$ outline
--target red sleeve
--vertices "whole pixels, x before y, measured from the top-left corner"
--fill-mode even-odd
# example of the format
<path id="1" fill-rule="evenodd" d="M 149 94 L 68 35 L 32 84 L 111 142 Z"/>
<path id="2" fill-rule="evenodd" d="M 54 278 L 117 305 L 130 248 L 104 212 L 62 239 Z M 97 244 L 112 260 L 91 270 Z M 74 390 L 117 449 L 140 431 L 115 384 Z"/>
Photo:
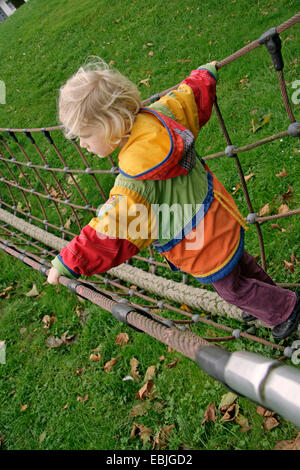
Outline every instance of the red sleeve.
<path id="1" fill-rule="evenodd" d="M 109 237 L 98 232 L 88 224 L 82 229 L 80 234 L 72 239 L 67 246 L 62 249 L 58 258 L 63 265 L 71 272 L 81 275 L 91 276 L 93 274 L 105 272 L 114 267 L 122 263 L 139 252 L 139 250 L 130 240 Z"/>
<path id="2" fill-rule="evenodd" d="M 194 95 L 195 102 L 197 107 L 199 122 L 199 128 L 205 125 L 209 119 L 211 115 L 212 107 L 215 99 L 216 91 L 216 79 L 212 76 L 208 70 L 202 69 L 198 69 L 191 72 L 190 76 L 184 80 L 181 84 L 185 84 L 189 86 L 192 90 Z"/>

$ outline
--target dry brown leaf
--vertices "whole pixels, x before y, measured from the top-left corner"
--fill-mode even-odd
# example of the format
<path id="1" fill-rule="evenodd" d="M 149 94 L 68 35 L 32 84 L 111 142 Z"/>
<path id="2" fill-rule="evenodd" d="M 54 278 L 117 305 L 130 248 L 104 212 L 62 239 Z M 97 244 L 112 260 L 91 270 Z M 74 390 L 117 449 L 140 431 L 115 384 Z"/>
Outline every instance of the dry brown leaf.
<path id="1" fill-rule="evenodd" d="M 137 393 L 136 395 L 139 400 L 141 400 L 149 396 L 151 396 L 154 384 L 151 380 L 150 380 L 146 382 Z"/>
<path id="2" fill-rule="evenodd" d="M 99 361 L 103 358 L 102 357 L 99 353 L 95 354 L 92 353 L 89 358 L 89 360 L 94 361 Z"/>
<path id="3" fill-rule="evenodd" d="M 297 264 L 298 263 L 298 259 L 296 257 L 294 253 L 293 252 L 290 258 L 292 260 L 290 261 Z"/>
<path id="4" fill-rule="evenodd" d="M 271 228 L 276 229 L 278 229 L 282 232 L 286 232 L 286 230 L 281 227 L 280 226 L 280 225 L 276 223 L 277 224 L 271 224 Z"/>
<path id="5" fill-rule="evenodd" d="M 295 439 L 278 441 L 275 446 L 274 449 L 275 450 L 300 450 L 300 432 L 298 432 L 298 436 Z"/>
<path id="6" fill-rule="evenodd" d="M 273 428 L 278 426 L 279 424 L 279 423 L 275 417 L 270 417 L 272 416 L 264 418 L 263 429 L 267 430 L 268 431 L 272 430 Z"/>
<path id="7" fill-rule="evenodd" d="M 77 399 L 77 401 L 84 402 L 88 401 L 88 397 L 89 399 L 88 395 L 83 396 L 85 397 L 78 396 Z"/>
<path id="8" fill-rule="evenodd" d="M 259 216 L 263 216 L 268 214 L 270 209 L 269 204 L 268 202 L 264 207 L 260 209 L 259 214 Z"/>
<path id="9" fill-rule="evenodd" d="M 56 320 L 55 316 L 51 316 L 51 318 L 49 315 L 45 315 L 42 320 L 43 324 L 44 322 L 44 328 L 46 329 L 50 329 L 48 328 L 52 325 L 51 324 L 55 322 Z"/>
<path id="10" fill-rule="evenodd" d="M 290 210 L 287 204 L 282 204 L 278 209 L 278 214 L 284 214 L 289 212 Z"/>
<path id="11" fill-rule="evenodd" d="M 25 404 L 20 407 L 20 411 L 23 412 L 29 407 L 27 406 L 29 405 Z"/>
<path id="12" fill-rule="evenodd" d="M 113 358 L 104 365 L 104 368 L 105 372 L 110 372 L 112 367 L 114 366 L 118 359 L 117 357 L 115 358 Z"/>
<path id="13" fill-rule="evenodd" d="M 139 363 L 137 359 L 133 357 L 133 358 L 130 359 L 130 363 L 131 371 L 132 376 L 137 380 L 140 378 L 139 371 L 138 373 L 137 368 Z"/>
<path id="14" fill-rule="evenodd" d="M 86 370 L 84 366 L 83 368 L 76 370 L 76 375 L 80 375 Z"/>
<path id="15" fill-rule="evenodd" d="M 151 437 L 150 437 L 152 433 L 152 429 L 147 427 L 142 424 L 134 423 L 133 426 L 130 436 L 130 438 L 136 437 L 137 432 L 141 440 L 143 440 L 143 442 L 146 442 L 151 441 Z"/>
<path id="16" fill-rule="evenodd" d="M 142 80 L 141 79 L 138 85 L 139 85 L 139 86 L 143 84 L 148 88 L 150 88 L 151 85 L 150 84 L 151 75 L 148 75 L 147 78 L 146 78 Z"/>
<path id="17" fill-rule="evenodd" d="M 144 382 L 146 382 L 152 380 L 156 373 L 156 366 L 153 365 L 153 366 L 148 367 L 144 378 Z"/>
<path id="18" fill-rule="evenodd" d="M 235 422 L 241 426 L 241 432 L 245 432 L 251 429 L 251 427 L 249 425 L 248 419 L 244 416 L 240 414 L 238 414 L 235 419 Z"/>
<path id="19" fill-rule="evenodd" d="M 59 347 L 65 344 L 70 344 L 74 338 L 75 340 L 74 335 L 67 336 L 68 333 L 68 329 L 60 338 L 52 336 L 46 339 L 46 345 L 51 348 L 54 348 Z"/>
<path id="20" fill-rule="evenodd" d="M 276 177 L 284 177 L 288 176 L 288 174 L 285 168 L 283 168 L 283 169 L 280 173 L 276 174 Z"/>
<path id="21" fill-rule="evenodd" d="M 9 286 L 3 290 L 0 294 L 0 297 L 8 295 L 7 293 L 9 293 L 7 292 L 13 289 L 13 286 Z"/>
<path id="22" fill-rule="evenodd" d="M 165 360 L 165 356 L 163 355 L 162 354 L 159 358 L 160 363 L 161 362 Z"/>
<path id="23" fill-rule="evenodd" d="M 294 271 L 294 264 L 289 262 L 285 260 L 283 260 L 283 263 L 287 271 L 291 272 L 292 274 Z"/>
<path id="24" fill-rule="evenodd" d="M 234 421 L 238 415 L 239 413 L 239 405 L 235 403 L 234 403 L 228 407 L 224 415 L 220 420 L 219 422 L 225 422 Z"/>
<path id="25" fill-rule="evenodd" d="M 179 360 L 177 357 L 176 360 L 166 365 L 166 368 L 169 369 L 175 366 Z"/>
<path id="26" fill-rule="evenodd" d="M 250 180 L 254 175 L 255 177 L 255 174 L 253 173 L 250 174 L 245 176 L 245 180 L 246 182 Z"/>
<path id="27" fill-rule="evenodd" d="M 170 425 L 166 425 L 162 427 L 156 435 L 154 439 L 154 443 L 152 449 L 157 448 L 158 450 L 166 447 L 168 443 L 169 437 L 174 427 L 174 424 Z"/>
<path id="28" fill-rule="evenodd" d="M 204 424 L 211 421 L 215 423 L 216 421 L 215 403 L 216 402 L 212 402 L 211 404 L 207 406 L 206 411 L 205 409 L 204 417 L 201 424 Z"/>
<path id="29" fill-rule="evenodd" d="M 120 333 L 116 336 L 115 340 L 115 344 L 117 344 L 121 346 L 124 344 L 128 344 L 129 342 L 129 335 L 126 333 Z"/>

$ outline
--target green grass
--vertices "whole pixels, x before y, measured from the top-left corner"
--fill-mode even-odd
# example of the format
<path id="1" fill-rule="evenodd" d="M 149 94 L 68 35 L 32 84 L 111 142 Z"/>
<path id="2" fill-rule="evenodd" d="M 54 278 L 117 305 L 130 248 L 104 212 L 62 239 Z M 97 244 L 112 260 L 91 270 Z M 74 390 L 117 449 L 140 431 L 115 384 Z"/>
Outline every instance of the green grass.
<path id="1" fill-rule="evenodd" d="M 3 449 L 152 449 L 152 443 L 144 443 L 137 437 L 129 439 L 133 423 L 137 422 L 151 428 L 153 438 L 163 425 L 175 425 L 168 444 L 168 449 L 272 449 L 278 440 L 295 438 L 297 432 L 294 426 L 279 416 L 279 425 L 271 431 L 262 430 L 262 418 L 256 412 L 256 405 L 241 397 L 237 398 L 242 414 L 248 418 L 251 431 L 242 433 L 238 424 L 221 422 L 201 424 L 206 406 L 214 401 L 218 405 L 226 389 L 202 372 L 195 363 L 175 352 L 167 352 L 166 346 L 117 322 L 106 312 L 86 301 L 82 305 L 77 298 L 62 287 L 43 286 L 44 278 L 20 262 L 0 252 L 0 291 L 14 284 L 10 299 L 0 298 L 0 340 L 7 340 L 7 364 L 0 366 L 0 435 Z M 91 55 L 99 55 L 137 83 L 151 74 L 150 87 L 140 86 L 142 99 L 182 81 L 191 69 L 212 60 L 220 60 L 259 36 L 266 30 L 281 23 L 297 12 L 294 2 L 267 0 L 253 3 L 251 9 L 246 1 L 212 1 L 194 2 L 151 0 L 126 2 L 31 0 L 0 26 L 1 79 L 7 86 L 6 105 L 0 105 L 0 127 L 30 128 L 57 124 L 56 102 L 59 87 Z M 234 145 L 241 146 L 286 129 L 288 122 L 281 100 L 277 78 L 265 48 L 260 48 L 221 69 L 218 87 L 218 101 Z M 282 202 L 281 196 L 292 186 L 294 196 L 287 202 L 291 210 L 299 207 L 300 194 L 299 145 L 297 139 L 283 139 L 239 156 L 245 174 L 255 173 L 248 186 L 255 212 L 272 200 L 274 214 Z M 262 226 L 267 256 L 268 272 L 279 282 L 299 282 L 300 263 L 296 264 L 293 273 L 286 271 L 282 262 L 295 254 L 299 259 L 299 218 L 280 219 L 279 224 L 286 232 L 273 229 L 270 222 Z M 295 26 L 282 34 L 286 78 L 289 97 L 294 92 L 290 84 L 299 77 L 298 47 L 299 27 Z M 156 364 L 155 393 L 146 415 L 131 417 L 131 409 L 138 403 L 136 392 L 141 388 L 146 369 Z M 197 149 L 203 155 L 223 150 L 226 145 L 214 113 L 209 124 L 203 128 L 197 143 Z M 230 192 L 239 180 L 232 159 L 210 160 L 209 165 Z M 58 132 L 52 134 L 70 167 L 83 168 L 70 143 L 64 141 Z M 231 350 L 246 349 L 276 358 L 280 355 L 266 347 L 245 340 L 230 343 Z M 77 337 L 76 342 L 54 349 L 47 348 L 46 339 L 50 336 L 61 336 L 66 330 Z M 88 199 L 96 206 L 102 202 L 84 174 L 79 179 Z M 270 122 L 256 134 L 249 131 L 252 118 L 272 113 Z M 254 226 L 250 227 L 246 237 L 246 249 L 254 254 L 260 253 Z M 130 360 L 133 356 L 139 360 L 140 382 L 122 381 L 130 372 Z M 57 157 L 40 136 L 36 139 L 52 165 L 57 165 Z M 120 331 L 129 333 L 131 342 L 122 348 L 115 344 L 115 337 Z M 25 296 L 34 282 L 44 295 L 36 300 Z M 249 213 L 240 190 L 234 196 L 242 213 Z M 75 309 L 80 304 L 89 314 L 86 322 L 81 323 Z M 46 330 L 42 321 L 43 315 L 55 315 L 57 321 Z M 107 195 L 113 183 L 113 175 L 100 177 Z M 110 374 L 103 371 L 103 365 L 113 357 L 119 357 Z M 100 345 L 101 362 L 89 361 L 90 353 Z M 89 160 L 94 168 L 109 168 L 108 162 Z M 28 196 L 34 214 L 41 214 L 36 201 Z M 209 328 L 201 326 L 194 330 L 200 335 L 209 336 Z M 49 220 L 58 223 L 53 207 L 48 207 Z M 33 163 L 39 163 L 38 156 L 25 144 Z M 73 185 L 68 187 L 75 202 L 81 201 Z M 180 276 L 159 268 L 157 272 L 176 279 Z M 284 167 L 289 175 L 285 178 L 275 177 Z M 232 320 L 221 320 L 234 328 L 241 326 Z M 256 333 L 268 339 L 270 332 L 262 329 Z M 170 369 L 165 366 L 179 357 L 177 365 Z M 295 116 L 299 119 L 299 105 L 293 105 Z M 37 190 L 41 184 L 28 174 Z M 77 397 L 89 396 L 86 402 L 77 401 Z M 91 215 L 84 214 L 81 222 L 86 223 Z M 1 197 L 9 197 L 1 187 Z M 73 222 L 70 230 L 79 232 Z M 165 361 L 159 362 L 160 355 L 166 356 Z M 145 266 L 142 262 L 135 261 L 136 266 Z M 16 145 L 8 141 L 16 153 Z M 83 367 L 84 373 L 76 374 Z"/>

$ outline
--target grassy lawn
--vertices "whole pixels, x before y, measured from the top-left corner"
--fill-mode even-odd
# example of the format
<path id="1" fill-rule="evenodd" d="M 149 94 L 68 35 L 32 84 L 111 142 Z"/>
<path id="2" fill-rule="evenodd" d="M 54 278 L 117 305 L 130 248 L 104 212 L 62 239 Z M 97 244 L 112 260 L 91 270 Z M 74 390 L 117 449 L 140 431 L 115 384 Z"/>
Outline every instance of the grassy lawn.
<path id="1" fill-rule="evenodd" d="M 0 364 L 0 444 L 2 449 L 152 449 L 165 426 L 172 426 L 165 448 L 203 450 L 272 449 L 279 440 L 296 438 L 297 428 L 276 415 L 279 425 L 268 431 L 254 403 L 240 396 L 237 400 L 241 414 L 247 418 L 251 429 L 244 432 L 236 421 L 223 422 L 218 406 L 227 390 L 200 370 L 196 364 L 157 341 L 116 322 L 110 314 L 59 287 L 44 285 L 45 277 L 0 251 L 0 294 L 11 285 L 10 295 L 0 295 L 0 341 L 6 340 L 6 365 Z M 213 60 L 221 60 L 254 39 L 271 27 L 282 23 L 297 12 L 293 0 L 265 0 L 252 2 L 250 9 L 247 0 L 187 2 L 179 0 L 125 1 L 31 0 L 0 25 L 1 80 L 6 84 L 6 105 L 0 105 L 0 128 L 30 128 L 57 125 L 57 96 L 60 86 L 91 55 L 99 55 L 137 83 L 149 77 L 150 88 L 140 83 L 142 99 L 176 84 L 198 66 Z M 259 48 L 220 70 L 218 86 L 218 101 L 232 140 L 236 146 L 242 146 L 286 129 L 289 123 L 282 102 L 277 78 L 265 48 Z M 300 195 L 299 140 L 287 138 L 242 154 L 240 158 L 245 175 L 254 174 L 247 183 L 256 213 L 269 202 L 272 215 L 284 201 L 291 210 L 299 207 Z M 300 282 L 299 239 L 300 220 L 295 218 L 279 219 L 277 228 L 268 223 L 262 226 L 269 274 L 278 282 Z M 290 99 L 294 91 L 292 84 L 299 76 L 298 44 L 299 30 L 298 24 L 281 34 L 288 94 Z M 232 159 L 221 158 L 208 163 L 234 197 L 243 215 L 249 213 L 241 189 L 237 190 L 238 176 Z M 224 150 L 226 145 L 214 113 L 211 120 L 201 131 L 196 147 L 201 155 Z M 70 167 L 83 168 L 70 144 L 57 131 L 53 136 Z M 228 346 L 233 350 L 247 349 L 277 359 L 281 355 L 267 347 L 244 340 L 238 340 Z M 153 393 L 147 400 L 139 400 L 136 395 L 143 385 L 146 371 L 151 366 L 156 366 Z M 96 206 L 102 202 L 83 174 L 80 181 L 88 200 Z M 246 237 L 246 249 L 254 255 L 260 252 L 254 227 L 250 227 Z M 60 337 L 67 331 L 72 338 L 70 343 L 54 349 L 46 345 L 49 337 Z M 216 403 L 217 421 L 202 424 L 206 406 Z M 272 118 L 257 132 L 253 134 L 251 121 L 269 114 Z M 122 380 L 132 374 L 130 362 L 133 357 L 138 360 L 139 379 Z M 57 165 L 57 157 L 40 138 L 40 147 L 46 152 L 50 164 Z M 106 195 L 114 182 L 111 174 L 100 178 Z M 122 346 L 114 342 L 120 332 L 129 334 L 130 342 Z M 213 329 L 202 325 L 194 329 L 200 336 L 211 336 Z M 38 298 L 26 296 L 34 282 L 42 295 Z M 91 161 L 92 168 L 109 168 L 108 162 Z M 145 432 L 130 437 L 135 422 Z M 103 366 L 114 357 L 118 359 L 108 373 Z M 263 328 L 255 333 L 268 340 L 271 333 Z M 47 329 L 43 320 L 47 314 L 55 319 Z M 235 328 L 241 327 L 236 321 L 223 319 L 224 323 Z M 294 115 L 299 122 L 299 104 L 293 104 Z M 32 197 L 33 210 L 38 214 L 38 206 Z M 88 223 L 89 214 L 83 214 L 82 223 Z M 294 269 L 286 269 L 284 262 L 292 263 Z M 287 177 L 277 177 L 284 167 Z M 1 197 L 10 199 L 1 186 Z M 32 155 L 32 162 L 40 163 L 37 155 Z M 91 353 L 101 360 L 90 360 Z M 70 230 L 78 231 L 73 221 Z M 6 171 L 0 161 L 0 171 Z"/>

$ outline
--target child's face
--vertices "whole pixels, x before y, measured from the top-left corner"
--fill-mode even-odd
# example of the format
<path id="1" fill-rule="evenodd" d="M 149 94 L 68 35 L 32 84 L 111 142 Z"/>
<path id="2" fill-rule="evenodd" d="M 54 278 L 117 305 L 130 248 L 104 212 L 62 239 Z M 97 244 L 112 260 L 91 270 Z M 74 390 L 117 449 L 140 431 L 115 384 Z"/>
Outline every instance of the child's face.
<path id="1" fill-rule="evenodd" d="M 97 155 L 101 158 L 108 156 L 112 151 L 116 149 L 117 145 L 110 145 L 104 140 L 103 133 L 99 127 L 95 127 L 90 126 L 90 127 L 82 127 L 79 137 L 80 141 L 80 146 L 87 149 L 88 151 Z"/>

